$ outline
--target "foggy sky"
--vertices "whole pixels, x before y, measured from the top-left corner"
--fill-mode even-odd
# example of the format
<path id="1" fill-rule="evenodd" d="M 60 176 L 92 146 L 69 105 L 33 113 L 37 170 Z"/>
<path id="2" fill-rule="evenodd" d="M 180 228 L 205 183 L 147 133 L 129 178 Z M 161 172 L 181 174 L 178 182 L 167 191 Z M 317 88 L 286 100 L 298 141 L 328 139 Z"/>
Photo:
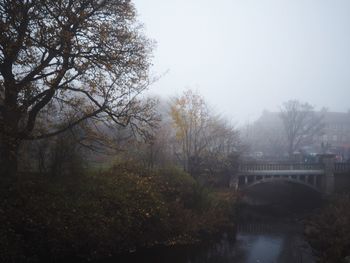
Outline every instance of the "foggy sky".
<path id="1" fill-rule="evenodd" d="M 235 122 L 241 124 L 253 121 L 260 115 L 263 109 L 277 111 L 283 102 L 290 99 L 297 99 L 308 102 L 318 108 L 325 106 L 331 111 L 349 111 L 350 104 L 350 0 L 219 0 L 215 1 L 203 0 L 134 0 L 139 15 L 138 20 L 144 24 L 146 35 L 158 42 L 154 54 L 152 73 L 159 74 L 170 71 L 151 87 L 151 92 L 166 97 L 179 94 L 187 88 L 198 90 L 215 109 Z"/>

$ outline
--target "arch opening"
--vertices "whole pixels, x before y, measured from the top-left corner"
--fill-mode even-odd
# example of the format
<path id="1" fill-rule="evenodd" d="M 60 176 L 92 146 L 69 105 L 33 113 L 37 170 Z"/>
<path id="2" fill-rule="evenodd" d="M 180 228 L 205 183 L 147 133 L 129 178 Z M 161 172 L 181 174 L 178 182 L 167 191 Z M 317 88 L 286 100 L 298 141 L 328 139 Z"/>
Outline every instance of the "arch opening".
<path id="1" fill-rule="evenodd" d="M 258 206 L 267 206 L 278 207 L 278 210 L 282 211 L 287 214 L 292 213 L 306 212 L 318 207 L 323 203 L 323 194 L 316 188 L 299 182 L 286 180 L 267 180 L 269 181 L 255 182 L 239 190 L 241 193 L 243 203 Z"/>

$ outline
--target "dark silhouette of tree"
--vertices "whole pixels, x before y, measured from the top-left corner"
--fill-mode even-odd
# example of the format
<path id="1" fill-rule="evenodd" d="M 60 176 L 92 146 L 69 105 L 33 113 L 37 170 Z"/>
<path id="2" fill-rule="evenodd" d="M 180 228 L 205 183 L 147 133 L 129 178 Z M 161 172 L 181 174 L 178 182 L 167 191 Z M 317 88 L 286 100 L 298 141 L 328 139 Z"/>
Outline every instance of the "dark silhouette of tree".
<path id="1" fill-rule="evenodd" d="M 314 136 L 321 135 L 323 131 L 324 125 L 323 118 L 324 120 L 324 114 L 321 112 L 315 112 L 314 108 L 310 104 L 301 102 L 296 100 L 292 100 L 285 102 L 281 108 L 280 116 L 282 119 L 284 127 L 286 134 L 287 144 L 289 157 L 291 157 L 293 154 L 302 144 L 311 142 Z"/>
<path id="2" fill-rule="evenodd" d="M 88 119 L 96 119 L 107 122 L 113 122 L 122 126 L 130 125 L 134 129 L 142 133 L 145 123 L 152 125 L 153 111 L 153 103 L 149 101 L 140 102 L 137 97 L 149 84 L 148 74 L 150 53 L 152 48 L 151 42 L 143 36 L 140 26 L 135 20 L 135 10 L 129 0 L 59 0 L 55 1 L 41 0 L 0 0 L 0 144 L 1 174 L 15 174 L 17 167 L 17 154 L 20 143 L 24 140 L 41 139 L 59 134 Z"/>

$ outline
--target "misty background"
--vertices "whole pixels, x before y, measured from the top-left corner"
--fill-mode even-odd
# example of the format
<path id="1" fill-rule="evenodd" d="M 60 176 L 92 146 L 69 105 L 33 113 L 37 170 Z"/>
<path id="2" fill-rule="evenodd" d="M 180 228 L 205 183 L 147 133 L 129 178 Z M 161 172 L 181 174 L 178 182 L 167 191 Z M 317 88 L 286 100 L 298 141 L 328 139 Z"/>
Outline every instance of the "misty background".
<path id="1" fill-rule="evenodd" d="M 34 1 L 13 0 L 0 2 L 0 199 L 0 262 L 96 262 L 163 263 L 258 262 L 309 263 L 350 262 L 350 110 L 348 85 L 349 81 L 349 1 L 311 0 L 201 0 L 124 0 Z"/>
<path id="2" fill-rule="evenodd" d="M 140 19 L 144 25 L 146 34 L 156 42 L 152 69 L 153 75 L 163 75 L 150 89 L 151 93 L 165 97 L 178 95 L 188 88 L 199 91 L 214 109 L 236 123 L 241 124 L 254 121 L 260 116 L 263 110 L 278 111 L 282 103 L 290 99 L 304 100 L 317 108 L 326 107 L 330 111 L 346 112 L 350 108 L 348 104 L 350 75 L 350 31 L 349 27 L 350 21 L 350 2 L 345 0 L 301 0 L 291 1 L 269 0 L 265 1 L 251 0 L 222 0 L 218 1 L 182 0 L 172 1 L 150 0 L 146 1 L 134 0 Z"/>

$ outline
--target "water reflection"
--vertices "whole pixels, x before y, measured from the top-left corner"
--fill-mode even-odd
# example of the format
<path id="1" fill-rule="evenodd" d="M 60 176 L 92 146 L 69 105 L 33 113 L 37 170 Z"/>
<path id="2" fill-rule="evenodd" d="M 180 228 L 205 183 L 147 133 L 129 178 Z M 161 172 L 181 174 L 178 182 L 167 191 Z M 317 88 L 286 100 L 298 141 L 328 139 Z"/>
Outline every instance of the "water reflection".
<path id="1" fill-rule="evenodd" d="M 244 243 L 242 248 L 246 250 L 244 254 L 246 255 L 242 262 L 276 262 L 281 251 L 281 248 L 283 244 L 283 239 L 280 237 L 257 236 L 245 235 L 241 235 L 237 238 Z"/>
<path id="2" fill-rule="evenodd" d="M 205 246 L 174 248 L 170 249 L 168 248 L 149 250 L 132 254 L 116 262 L 132 262 L 161 263 L 165 262 L 174 263 L 293 263 L 304 262 L 302 263 L 314 262 L 307 244 L 303 241 L 302 236 L 296 231 L 297 227 L 291 223 L 285 224 L 272 223 L 272 225 L 268 224 L 253 224 L 240 225 L 234 241 L 231 234 L 225 234 L 220 241 L 214 244 Z"/>

